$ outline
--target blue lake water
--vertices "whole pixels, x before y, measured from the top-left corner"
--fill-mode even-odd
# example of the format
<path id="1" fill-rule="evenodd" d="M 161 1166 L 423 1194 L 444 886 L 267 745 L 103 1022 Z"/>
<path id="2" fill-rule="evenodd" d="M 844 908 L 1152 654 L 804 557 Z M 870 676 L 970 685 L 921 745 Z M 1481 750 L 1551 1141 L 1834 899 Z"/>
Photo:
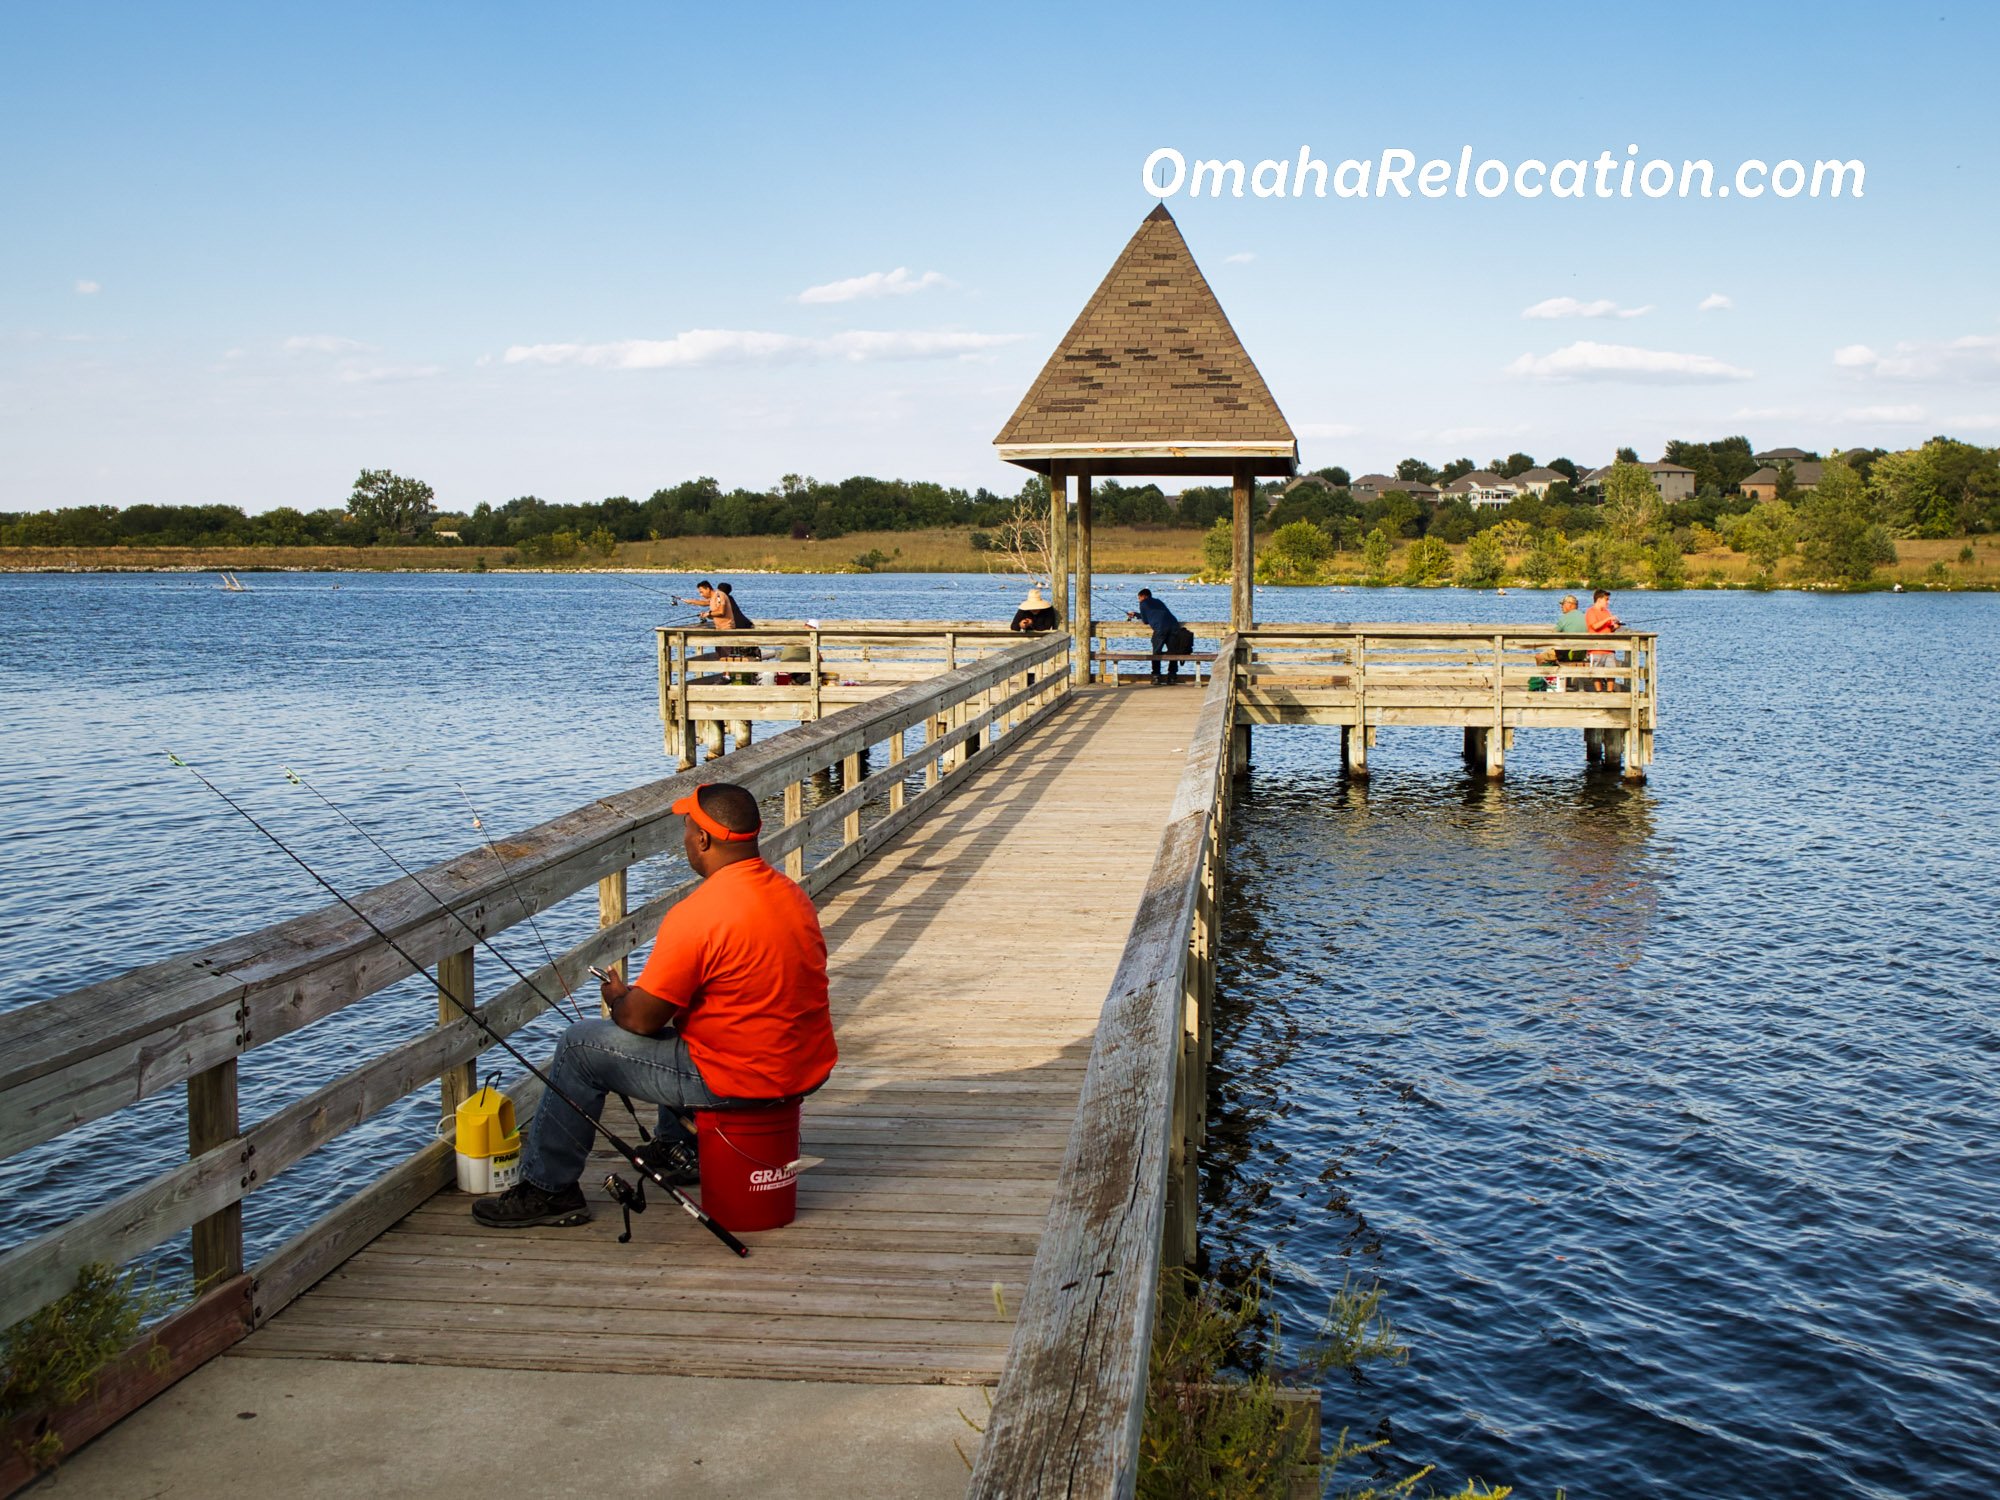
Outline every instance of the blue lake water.
<path id="1" fill-rule="evenodd" d="M 2000 1486 L 2000 1025 L 1993 850 L 2000 838 L 2000 768 L 1986 718 L 1996 697 L 2000 601 L 1984 596 L 1691 593 L 1621 599 L 1624 614 L 1664 635 L 1658 763 L 1643 787 L 1588 773 L 1569 735 L 1521 732 L 1500 786 L 1465 772 L 1455 732 L 1384 730 L 1366 788 L 1345 784 L 1334 731 L 1260 729 L 1231 847 L 1204 1237 L 1211 1263 L 1266 1261 L 1287 1328 L 1307 1330 L 1345 1277 L 1374 1280 L 1414 1352 L 1329 1389 L 1327 1420 L 1382 1437 L 1384 1473 L 1428 1462 L 1538 1496 L 1987 1494 Z M 285 781 L 288 764 L 417 865 L 666 773 L 655 701 L 651 626 L 683 617 L 665 596 L 689 581 L 605 576 L 251 575 L 249 594 L 217 591 L 209 577 L 0 575 L 0 1005 L 18 1005 L 324 904 L 321 892 L 164 756 L 169 749 L 208 772 L 347 890 L 396 872 L 308 795 Z M 1006 619 L 1019 591 L 998 577 L 747 578 L 738 596 L 759 620 L 840 617 Z M 107 1189 L 78 1166 L 128 1144 L 144 1169 L 179 1151 L 176 1096 L 10 1162 L 0 1184 L 0 1246 L 59 1221 Z M 324 1082 L 334 1063 L 431 1026 L 435 1001 L 420 985 L 398 986 L 244 1060 L 249 1119 Z M 410 1099 L 282 1176 L 248 1203 L 252 1256 L 430 1135 L 435 1101 Z M 1543 620 L 1552 596 L 1449 591 L 1259 590 L 1259 616 L 1283 620 Z M 1116 615 L 1141 581 L 1191 619 L 1226 613 L 1226 591 L 1141 579 L 1099 578 L 1096 610 Z M 574 941 L 595 919 L 587 895 L 542 921 L 550 942 Z M 502 940 L 525 968 L 541 948 L 519 927 Z"/>

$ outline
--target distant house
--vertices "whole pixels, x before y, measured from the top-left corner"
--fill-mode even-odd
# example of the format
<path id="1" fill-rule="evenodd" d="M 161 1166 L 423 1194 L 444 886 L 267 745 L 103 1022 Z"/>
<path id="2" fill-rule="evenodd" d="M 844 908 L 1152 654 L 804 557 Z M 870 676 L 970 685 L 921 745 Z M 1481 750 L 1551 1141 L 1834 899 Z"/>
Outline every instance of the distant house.
<path id="1" fill-rule="evenodd" d="M 1803 461 L 1815 461 L 1812 455 L 1805 451 L 1794 447 L 1784 447 L 1754 454 L 1753 460 L 1761 465 L 1775 468 L 1785 463 L 1797 464 Z"/>
<path id="2" fill-rule="evenodd" d="M 1420 481 L 1401 479 L 1393 475 L 1376 473 L 1359 476 L 1352 481 L 1350 489 L 1355 499 L 1364 503 L 1379 499 L 1390 490 L 1402 490 L 1421 503 L 1436 503 L 1440 497 L 1440 492 L 1436 487 Z"/>
<path id="3" fill-rule="evenodd" d="M 1805 459 L 1794 461 L 1781 458 L 1778 465 L 1761 467 L 1741 482 L 1740 489 L 1744 495 L 1754 501 L 1776 499 L 1782 469 L 1787 468 L 1791 470 L 1796 490 L 1809 490 L 1815 488 L 1820 481 L 1824 466 L 1822 461 Z M 1781 452 L 1796 452 L 1799 450 L 1777 450 Z M 1761 459 L 1768 455 L 1756 455 Z"/>
<path id="4" fill-rule="evenodd" d="M 1663 502 L 1670 503 L 1691 498 L 1695 492 L 1695 472 L 1689 468 L 1663 460 L 1643 463 L 1638 466 L 1645 470 L 1659 492 Z M 1607 465 L 1591 471 L 1583 479 L 1581 488 L 1601 492 L 1604 483 L 1614 465 Z"/>
<path id="5" fill-rule="evenodd" d="M 1459 477 L 1445 486 L 1443 493 L 1446 500 L 1461 500 L 1475 508 L 1502 508 L 1511 503 L 1522 488 L 1516 480 L 1508 479 L 1490 471 L 1478 470 Z"/>
<path id="6" fill-rule="evenodd" d="M 1567 482 L 1567 476 L 1558 471 L 1543 467 L 1534 467 L 1514 476 L 1510 481 L 1518 490 L 1534 494 L 1538 497 L 1545 495 L 1550 486 L 1558 482 Z"/>

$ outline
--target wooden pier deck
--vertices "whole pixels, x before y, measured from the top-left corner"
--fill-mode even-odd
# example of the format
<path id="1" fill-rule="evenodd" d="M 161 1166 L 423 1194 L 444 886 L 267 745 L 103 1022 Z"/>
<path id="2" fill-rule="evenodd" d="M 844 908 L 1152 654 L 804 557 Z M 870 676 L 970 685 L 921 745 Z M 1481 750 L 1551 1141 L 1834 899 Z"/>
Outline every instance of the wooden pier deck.
<path id="1" fill-rule="evenodd" d="M 634 1244 L 617 1244 L 618 1212 L 595 1190 L 599 1216 L 589 1228 L 495 1233 L 475 1224 L 455 1191 L 433 1198 L 231 1352 L 238 1357 L 308 1357 L 535 1369 L 902 1382 L 982 1383 L 997 1380 L 1064 1150 L 1099 1009 L 1143 889 L 1179 776 L 1201 694 L 1182 688 L 1143 692 L 1089 691 L 822 899 L 841 1065 L 804 1112 L 804 1149 L 826 1161 L 801 1178 L 799 1221 L 750 1240 L 751 1259 L 733 1260 L 684 1215 L 658 1203 L 636 1221 Z"/>
<path id="2" fill-rule="evenodd" d="M 747 1262 L 727 1256 L 685 1215 L 657 1203 L 636 1221 L 632 1245 L 617 1244 L 618 1213 L 599 1188 L 609 1157 L 585 1176 L 599 1212 L 590 1228 L 496 1233 L 475 1224 L 455 1191 L 433 1198 L 233 1351 L 243 1357 L 298 1356 L 517 1368 L 974 1384 L 997 1379 L 1064 1150 L 1097 1015 L 1133 917 L 1175 789 L 1201 695 L 1187 688 L 1135 693 L 1088 690 L 890 848 L 846 877 L 822 903 L 841 1065 L 803 1113 L 804 1149 L 826 1161 L 801 1177 L 799 1221 L 753 1237 Z"/>

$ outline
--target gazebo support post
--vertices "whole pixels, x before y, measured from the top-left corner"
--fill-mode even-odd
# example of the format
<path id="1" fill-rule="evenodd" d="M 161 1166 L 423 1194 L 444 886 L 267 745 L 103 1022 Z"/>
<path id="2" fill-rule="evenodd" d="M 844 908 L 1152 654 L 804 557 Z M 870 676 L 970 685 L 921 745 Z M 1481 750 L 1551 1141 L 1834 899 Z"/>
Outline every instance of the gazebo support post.
<path id="1" fill-rule="evenodd" d="M 1057 612 L 1059 627 L 1068 627 L 1072 617 L 1069 582 L 1069 558 L 1068 473 L 1062 461 L 1051 461 L 1048 479 L 1050 503 L 1051 602 Z"/>
<path id="2" fill-rule="evenodd" d="M 1254 537 L 1253 503 L 1255 492 L 1254 479 L 1249 466 L 1239 465 L 1233 473 L 1232 492 L 1233 523 L 1231 587 L 1231 629 L 1240 633 L 1253 629 Z"/>
<path id="3" fill-rule="evenodd" d="M 1076 592 L 1072 655 L 1073 681 L 1078 684 L 1088 684 L 1093 676 L 1091 595 L 1092 579 L 1092 481 L 1088 471 L 1080 471 L 1077 476 L 1076 503 L 1075 507 L 1077 544 L 1075 551 Z"/>

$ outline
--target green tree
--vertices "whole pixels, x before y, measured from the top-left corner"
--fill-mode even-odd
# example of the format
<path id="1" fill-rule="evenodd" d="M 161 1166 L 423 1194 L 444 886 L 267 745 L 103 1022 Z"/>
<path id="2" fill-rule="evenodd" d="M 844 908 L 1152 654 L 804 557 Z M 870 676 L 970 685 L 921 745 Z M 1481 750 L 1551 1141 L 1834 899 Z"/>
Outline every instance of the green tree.
<path id="1" fill-rule="evenodd" d="M 434 491 L 429 484 L 387 470 L 361 470 L 349 497 L 348 510 L 358 524 L 365 528 L 378 540 L 408 539 L 427 531 L 436 512 Z"/>
<path id="2" fill-rule="evenodd" d="M 1393 550 L 1393 544 L 1386 530 L 1379 526 L 1368 533 L 1363 545 L 1364 575 L 1370 583 L 1380 583 L 1386 578 L 1388 566 Z"/>
<path id="3" fill-rule="evenodd" d="M 1639 541 L 1657 529 L 1662 518 L 1662 507 L 1659 493 L 1645 469 L 1637 464 L 1622 461 L 1613 465 L 1603 484 L 1602 518 L 1605 529 L 1619 541 Z"/>
<path id="4" fill-rule="evenodd" d="M 1381 522 L 1393 535 L 1410 536 L 1416 533 L 1423 511 L 1418 502 L 1406 491 L 1399 489 L 1384 491 L 1377 503 L 1380 509 Z"/>
<path id="5" fill-rule="evenodd" d="M 1561 532 L 1552 528 L 1547 528 L 1538 533 L 1522 563 L 1522 574 L 1533 583 L 1544 586 L 1573 571 L 1574 566 L 1567 540 Z"/>
<path id="6" fill-rule="evenodd" d="M 1685 588 L 1687 581 L 1687 570 L 1683 555 L 1678 545 L 1671 539 L 1662 539 L 1648 549 L 1646 559 L 1654 587 L 1663 590 L 1676 590 Z"/>
<path id="7" fill-rule="evenodd" d="M 1419 458 L 1410 457 L 1397 462 L 1395 474 L 1398 479 L 1408 482 L 1431 482 L 1437 472 L 1431 466 Z"/>
<path id="8" fill-rule="evenodd" d="M 1270 566 L 1269 573 L 1274 580 L 1309 582 L 1317 578 L 1321 565 L 1332 555 L 1332 545 L 1326 534 L 1311 521 L 1299 520 L 1280 526 L 1266 545 L 1265 556 Z"/>
<path id="9" fill-rule="evenodd" d="M 1233 525 L 1227 518 L 1217 518 L 1204 535 L 1202 543 L 1205 575 L 1217 578 L 1227 577 L 1233 570 Z"/>
<path id="10" fill-rule="evenodd" d="M 1448 576 L 1452 566 L 1452 557 L 1449 547 L 1440 539 L 1426 536 L 1412 543 L 1405 555 L 1402 579 L 1406 585 L 1419 586 L 1434 583 Z"/>
<path id="11" fill-rule="evenodd" d="M 1621 446 L 1616 450 L 1614 463 L 1638 464 L 1639 460 L 1636 450 L 1628 446 Z"/>
<path id="12" fill-rule="evenodd" d="M 1528 454 L 1516 451 L 1500 462 L 1495 470 L 1501 477 L 1511 478 L 1536 467 L 1535 460 Z"/>
<path id="13" fill-rule="evenodd" d="M 1459 567 L 1458 583 L 1471 587 L 1492 587 L 1504 584 L 1507 572 L 1507 557 L 1505 548 L 1493 531 L 1488 530 L 1473 537 L 1467 546 Z"/>
<path id="14" fill-rule="evenodd" d="M 1895 562 L 1896 552 L 1887 528 L 1874 520 L 1860 476 L 1844 464 L 1830 463 L 1823 469 L 1821 481 L 1800 509 L 1801 567 L 1806 577 L 1822 582 L 1864 585 L 1872 579 L 1877 567 Z"/>

